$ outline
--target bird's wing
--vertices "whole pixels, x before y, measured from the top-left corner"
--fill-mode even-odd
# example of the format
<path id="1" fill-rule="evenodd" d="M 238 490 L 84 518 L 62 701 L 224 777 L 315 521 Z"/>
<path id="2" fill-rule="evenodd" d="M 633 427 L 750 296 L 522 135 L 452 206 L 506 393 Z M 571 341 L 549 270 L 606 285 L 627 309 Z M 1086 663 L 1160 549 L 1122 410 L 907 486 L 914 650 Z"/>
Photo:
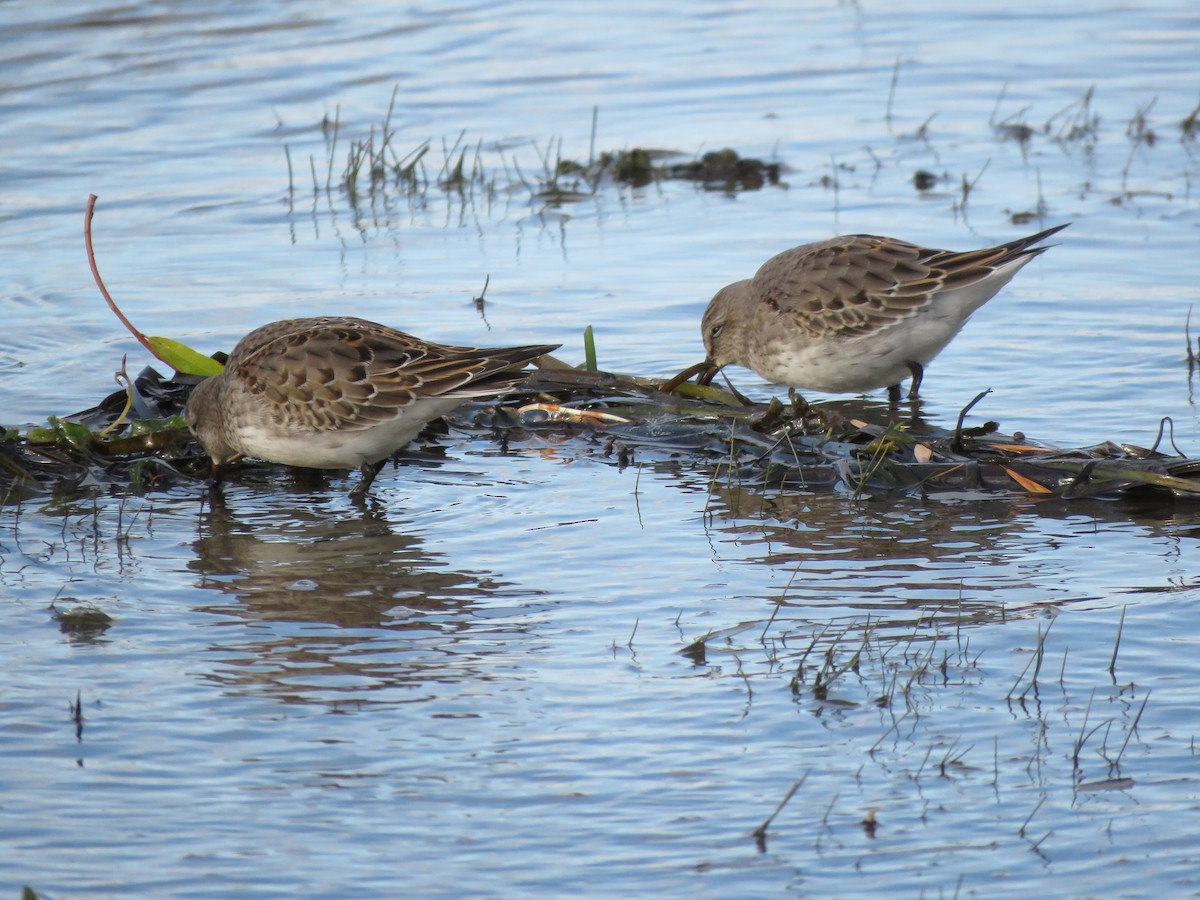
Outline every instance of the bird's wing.
<path id="1" fill-rule="evenodd" d="M 504 392 L 520 379 L 520 370 L 528 361 L 554 348 L 541 346 L 491 350 L 435 344 L 364 320 L 330 317 L 298 321 L 298 327 L 261 338 L 244 353 L 240 344 L 231 360 L 237 377 L 248 391 L 262 396 L 276 412 L 279 424 L 318 431 L 364 429 L 395 418 L 421 399 L 486 397 Z"/>
<path id="2" fill-rule="evenodd" d="M 927 249 L 901 240 L 868 235 L 850 235 L 787 250 L 766 262 L 753 277 L 753 288 L 759 299 L 793 322 L 796 327 L 815 338 L 867 336 L 887 330 L 901 320 L 912 316 L 934 303 L 938 293 L 983 281 L 1009 262 L 1028 259 L 1045 248 L 1026 249 L 1039 235 L 991 248 L 961 252 Z"/>

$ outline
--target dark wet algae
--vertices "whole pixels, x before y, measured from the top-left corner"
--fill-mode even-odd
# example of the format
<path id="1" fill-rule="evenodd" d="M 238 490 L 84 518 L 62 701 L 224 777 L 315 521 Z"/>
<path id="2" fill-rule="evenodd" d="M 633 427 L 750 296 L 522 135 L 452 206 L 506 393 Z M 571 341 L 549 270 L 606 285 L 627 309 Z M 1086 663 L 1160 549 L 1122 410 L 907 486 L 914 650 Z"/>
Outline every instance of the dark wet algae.
<path id="1" fill-rule="evenodd" d="M 999 431 L 996 423 L 955 431 L 924 422 L 907 408 L 868 401 L 828 401 L 795 409 L 778 402 L 743 406 L 721 390 L 684 385 L 684 396 L 661 393 L 659 380 L 563 367 L 535 370 L 520 391 L 496 401 L 466 404 L 433 426 L 509 448 L 536 444 L 552 436 L 558 452 L 603 458 L 616 464 L 701 465 L 711 467 L 716 478 L 772 490 L 792 492 L 841 491 L 863 499 L 906 495 L 948 500 L 1055 497 L 1065 499 L 1132 497 L 1155 500 L 1200 499 L 1200 459 L 1117 443 L 1065 450 Z M 95 406 L 24 431 L 9 427 L 0 432 L 0 496 L 6 500 L 54 492 L 169 489 L 181 484 L 204 485 L 210 463 L 179 417 L 195 378 L 166 379 L 149 367 L 132 380 L 131 417 L 106 434 L 131 398 L 125 390 L 116 391 Z"/>

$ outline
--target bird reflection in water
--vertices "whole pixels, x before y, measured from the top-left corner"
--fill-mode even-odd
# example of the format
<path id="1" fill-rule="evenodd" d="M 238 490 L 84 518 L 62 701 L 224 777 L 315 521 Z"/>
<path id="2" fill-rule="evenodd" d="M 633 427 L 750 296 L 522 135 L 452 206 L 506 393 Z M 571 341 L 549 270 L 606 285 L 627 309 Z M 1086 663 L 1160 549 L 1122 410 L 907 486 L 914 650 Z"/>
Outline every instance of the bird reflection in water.
<path id="1" fill-rule="evenodd" d="M 302 502 L 282 504 L 278 494 L 250 506 L 242 496 L 232 508 L 215 492 L 201 518 L 190 569 L 199 576 L 198 585 L 222 596 L 197 610 L 249 624 L 248 628 L 214 631 L 214 642 L 224 658 L 211 677 L 235 689 L 253 688 L 294 703 L 394 702 L 387 689 L 405 687 L 404 702 L 412 702 L 411 689 L 434 682 L 486 679 L 493 666 L 486 653 L 520 653 L 522 630 L 501 616 L 478 617 L 480 604 L 494 611 L 497 602 L 527 603 L 532 593 L 497 581 L 485 573 L 452 571 L 438 553 L 428 550 L 419 533 L 378 502 L 352 507 L 327 494 L 290 494 Z M 497 641 L 496 631 L 509 632 Z"/>

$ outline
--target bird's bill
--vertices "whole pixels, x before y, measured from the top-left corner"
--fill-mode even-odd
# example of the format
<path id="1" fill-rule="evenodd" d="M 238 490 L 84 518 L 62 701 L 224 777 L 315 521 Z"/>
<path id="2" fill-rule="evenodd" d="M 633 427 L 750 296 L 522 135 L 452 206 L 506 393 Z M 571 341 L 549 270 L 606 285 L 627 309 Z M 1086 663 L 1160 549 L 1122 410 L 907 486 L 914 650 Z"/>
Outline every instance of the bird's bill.
<path id="1" fill-rule="evenodd" d="M 706 359 L 702 362 L 696 364 L 685 369 L 664 383 L 661 388 L 662 392 L 667 393 L 673 392 L 682 384 L 696 375 L 701 375 L 697 380 L 698 384 L 705 385 L 709 383 L 715 375 L 719 368 Z"/>

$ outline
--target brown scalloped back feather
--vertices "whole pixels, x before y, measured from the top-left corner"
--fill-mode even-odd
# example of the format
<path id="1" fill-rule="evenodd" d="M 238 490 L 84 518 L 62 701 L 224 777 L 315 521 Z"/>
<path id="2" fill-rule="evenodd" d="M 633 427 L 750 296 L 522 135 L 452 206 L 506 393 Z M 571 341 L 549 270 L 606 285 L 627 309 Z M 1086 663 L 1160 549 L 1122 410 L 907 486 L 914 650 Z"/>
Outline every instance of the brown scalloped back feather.
<path id="1" fill-rule="evenodd" d="M 231 353 L 227 366 L 249 393 L 260 396 L 271 406 L 273 419 L 281 426 L 319 430 L 362 429 L 396 417 L 419 399 L 438 397 L 468 398 L 500 394 L 510 389 L 522 378 L 520 372 L 531 360 L 557 349 L 558 344 L 488 349 L 435 344 L 386 326 L 353 317 L 318 317 L 271 323 L 248 334 Z"/>
<path id="2" fill-rule="evenodd" d="M 750 281 L 750 288 L 767 304 L 790 318 L 798 329 L 815 338 L 833 336 L 864 336 L 882 330 L 932 304 L 939 292 L 975 284 L 1011 262 L 1032 259 L 1049 248 L 1032 246 L 1068 226 L 1063 225 L 990 248 L 960 252 L 924 248 L 898 239 L 868 235 L 848 235 L 787 250 L 767 261 Z"/>

